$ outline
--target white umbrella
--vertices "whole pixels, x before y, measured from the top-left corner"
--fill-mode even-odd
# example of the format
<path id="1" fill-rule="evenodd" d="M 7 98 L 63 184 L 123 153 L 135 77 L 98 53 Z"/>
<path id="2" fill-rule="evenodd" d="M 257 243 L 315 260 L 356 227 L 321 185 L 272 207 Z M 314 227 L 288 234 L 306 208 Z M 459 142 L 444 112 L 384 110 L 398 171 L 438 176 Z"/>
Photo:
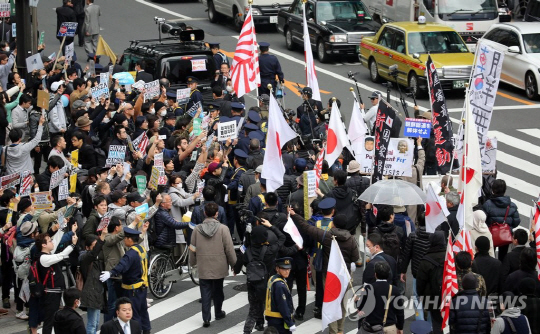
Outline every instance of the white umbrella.
<path id="1" fill-rule="evenodd" d="M 394 179 L 382 180 L 373 184 L 360 195 L 359 199 L 372 204 L 385 204 L 397 206 L 424 204 L 426 200 L 426 195 L 419 187 L 412 183 L 406 181 Z"/>

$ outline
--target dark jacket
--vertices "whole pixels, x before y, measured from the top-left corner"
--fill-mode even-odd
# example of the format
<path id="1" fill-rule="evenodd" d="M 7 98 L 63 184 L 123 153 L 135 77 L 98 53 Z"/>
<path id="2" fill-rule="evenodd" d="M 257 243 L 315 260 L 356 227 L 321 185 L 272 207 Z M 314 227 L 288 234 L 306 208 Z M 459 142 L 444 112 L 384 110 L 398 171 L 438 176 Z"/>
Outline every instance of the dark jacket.
<path id="1" fill-rule="evenodd" d="M 484 297 L 480 297 L 475 289 L 461 291 L 452 298 L 452 305 L 450 309 L 450 333 L 461 334 L 485 334 L 490 332 L 491 326 L 490 317 L 488 309 L 488 300 Z"/>
<path id="2" fill-rule="evenodd" d="M 296 213 L 301 216 L 304 217 L 305 213 L 304 212 L 304 201 L 303 186 L 295 191 L 291 194 L 290 193 L 290 204 Z M 289 201 L 288 201 L 284 203 L 288 203 Z"/>
<path id="3" fill-rule="evenodd" d="M 54 315 L 54 332 L 57 333 L 83 334 L 86 334 L 86 330 L 84 322 L 82 317 L 77 311 L 70 307 L 65 307 L 57 311 Z"/>
<path id="4" fill-rule="evenodd" d="M 268 273 L 271 275 L 275 272 L 275 261 L 279 253 L 279 251 L 285 242 L 286 238 L 285 234 L 280 231 L 276 226 L 272 226 L 269 228 L 267 249 L 264 255 L 263 261 L 266 267 Z M 243 267 L 249 263 L 248 254 L 247 250 L 243 253 L 243 257 L 239 258 L 235 265 L 234 270 L 235 273 L 239 273 Z M 246 248 L 251 251 L 252 259 L 256 261 L 260 260 L 260 256 L 263 246 L 261 245 L 250 245 Z"/>
<path id="5" fill-rule="evenodd" d="M 430 248 L 430 244 L 429 240 L 431 233 L 426 232 L 426 228 L 424 226 L 420 226 L 416 231 L 411 233 L 408 238 L 403 248 L 399 259 L 399 263 L 400 273 L 406 273 L 410 262 L 411 262 L 411 269 L 412 275 L 416 278 L 418 267 L 422 259 L 429 249 Z"/>
<path id="6" fill-rule="evenodd" d="M 106 306 L 105 300 L 104 287 L 103 283 L 99 279 L 100 274 L 104 270 L 103 259 L 99 259 L 99 254 L 104 254 L 101 252 L 104 242 L 100 239 L 98 239 L 93 249 L 93 250 L 82 253 L 79 258 L 80 270 L 83 277 L 84 284 L 81 295 L 81 305 L 89 308 L 101 310 Z"/>
<path id="7" fill-rule="evenodd" d="M 453 241 L 459 232 L 459 223 L 457 219 L 457 214 L 458 206 L 453 206 L 455 207 L 448 208 L 449 214 L 447 217 L 447 222 L 444 222 L 437 227 L 436 230 L 444 231 L 445 235 L 446 240 L 447 239 L 451 229 L 453 236 Z"/>
<path id="8" fill-rule="evenodd" d="M 525 246 L 517 246 L 511 250 L 513 251 L 507 253 L 502 263 L 501 276 L 501 282 L 503 287 L 505 282 L 508 275 L 518 270 L 519 270 L 520 264 L 519 260 L 521 253 L 525 248 Z"/>
<path id="9" fill-rule="evenodd" d="M 377 301 L 373 310 L 365 319 L 370 325 L 382 325 L 383 323 L 386 306 L 390 285 L 387 281 L 379 281 L 372 283 L 373 293 Z M 393 285 L 391 295 L 392 296 L 388 304 L 389 306 L 385 326 L 397 325 L 396 326 L 398 330 L 403 330 L 404 322 L 404 309 L 402 306 L 403 302 L 398 298 L 400 295 L 399 288 Z M 359 329 L 360 327 L 363 320 L 359 320 Z"/>
<path id="10" fill-rule="evenodd" d="M 339 228 L 331 227 L 325 235 L 325 230 L 309 225 L 300 215 L 296 214 L 291 216 L 292 219 L 300 231 L 311 237 L 313 241 L 322 243 L 323 247 L 323 271 L 326 272 L 328 265 L 331 244 L 334 236 L 338 243 L 345 263 L 349 272 L 350 272 L 350 263 L 359 261 L 359 252 L 357 243 L 352 235 L 347 230 Z"/>
<path id="11" fill-rule="evenodd" d="M 370 186 L 370 179 L 361 175 L 352 175 L 351 177 L 346 180 L 345 186 L 355 191 L 358 197 L 359 196 Z"/>
<path id="12" fill-rule="evenodd" d="M 424 257 L 420 262 L 418 267 L 416 279 L 417 288 L 417 292 L 420 297 L 441 298 L 441 292 L 436 286 L 432 286 L 432 276 L 437 272 L 437 268 L 433 263 L 426 259 L 428 257 L 443 266 L 445 261 L 446 251 L 446 246 L 447 242 L 445 240 L 444 233 L 437 231 L 430 236 L 430 248 Z M 431 310 L 438 309 L 438 306 L 433 305 L 429 305 Z"/>
<path id="13" fill-rule="evenodd" d="M 97 161 L 95 151 L 92 145 L 87 144 L 83 144 L 83 145 L 79 150 L 79 162 L 80 168 L 85 169 L 89 169 L 97 166 Z"/>
<path id="14" fill-rule="evenodd" d="M 537 296 L 531 295 L 526 295 L 525 303 L 525 307 L 521 309 L 521 314 L 526 316 L 528 320 L 531 331 L 532 334 L 540 334 L 540 317 L 538 316 L 540 313 L 540 300 Z"/>
<path id="15" fill-rule="evenodd" d="M 117 319 L 113 319 L 104 323 L 101 327 L 101 334 L 116 334 L 123 333 L 123 327 L 122 329 L 119 322 Z M 141 326 L 137 320 L 132 319 L 129 323 L 130 327 L 131 334 L 142 334 Z"/>
<path id="16" fill-rule="evenodd" d="M 173 218 L 168 211 L 160 207 L 156 213 L 154 217 L 155 224 L 157 236 L 157 239 L 155 243 L 155 247 L 161 247 L 174 246 L 176 243 L 176 234 L 175 230 L 180 229 L 184 229 L 189 227 L 189 223 L 183 222 L 179 222 L 173 219 Z"/>
<path id="17" fill-rule="evenodd" d="M 506 223 L 510 225 L 512 229 L 513 228 L 518 227 L 521 221 L 517 208 L 516 204 L 512 203 L 509 196 L 502 196 L 498 197 L 494 197 L 486 201 L 483 206 L 483 211 L 487 214 L 486 223 L 489 227 L 492 223 L 496 222 L 501 223 L 505 220 L 505 214 L 506 216 Z M 508 216 L 506 213 L 508 207 Z"/>
<path id="18" fill-rule="evenodd" d="M 383 261 L 388 263 L 390 267 L 391 271 L 388 281 L 397 286 L 400 279 L 400 277 L 397 266 L 396 261 L 393 257 L 382 252 L 370 258 L 371 259 L 367 264 L 363 273 L 363 282 L 366 283 L 372 284 L 376 282 L 375 271 L 374 269 L 377 262 L 381 262 Z"/>
<path id="19" fill-rule="evenodd" d="M 41 111 L 33 110 L 28 114 L 29 137 L 32 139 L 36 136 L 38 129 L 39 125 L 39 121 L 42 115 Z M 46 115 L 45 121 L 43 124 L 43 129 L 40 141 L 40 143 L 48 142 L 50 141 L 49 128 L 47 117 Z"/>
<path id="20" fill-rule="evenodd" d="M 275 191 L 283 203 L 288 203 L 288 200 L 289 196 L 297 190 L 296 176 L 290 175 L 285 174 L 283 177 L 283 185 L 280 187 Z M 303 193 L 302 195 L 302 203 L 303 201 Z M 298 214 L 298 211 L 294 211 L 297 212 Z"/>
<path id="21" fill-rule="evenodd" d="M 384 237 L 385 235 L 395 233 L 399 240 L 399 249 L 392 249 L 385 245 L 381 245 L 384 251 L 389 255 L 393 256 L 397 263 L 401 250 L 404 246 L 406 241 L 404 232 L 402 228 L 392 223 L 382 222 L 373 230 L 373 233 L 377 233 Z"/>
<path id="22" fill-rule="evenodd" d="M 535 271 L 527 271 L 519 269 L 508 276 L 504 285 L 502 291 L 509 291 L 513 292 L 516 296 L 519 295 L 519 286 L 521 281 L 526 278 L 531 278 L 535 280 L 536 284 L 536 295 L 540 297 L 540 282 Z"/>
<path id="23" fill-rule="evenodd" d="M 479 274 L 484 278 L 488 295 L 495 293 L 501 292 L 502 285 L 501 282 L 501 269 L 502 265 L 500 260 L 497 259 L 490 256 L 488 252 L 477 252 L 475 256 L 472 266 L 472 272 Z"/>
<path id="24" fill-rule="evenodd" d="M 92 209 L 91 213 L 83 227 L 82 234 L 82 238 L 81 242 L 84 242 L 87 236 L 90 235 L 97 235 L 97 229 L 101 221 L 101 219 L 99 216 L 98 212 L 94 209 Z"/>
<path id="25" fill-rule="evenodd" d="M 346 185 L 334 187 L 330 192 L 326 194 L 325 198 L 330 197 L 336 199 L 336 205 L 335 210 L 337 213 L 344 214 L 348 217 L 351 218 L 347 225 L 346 229 L 352 234 L 354 235 L 356 231 L 356 227 L 360 224 L 361 220 L 361 214 L 359 206 L 356 203 L 357 194 L 353 190 L 348 188 Z"/>
<path id="26" fill-rule="evenodd" d="M 6 143 L 5 144 L 6 134 L 6 129 L 9 124 L 7 118 L 7 114 L 5 109 L 4 106 L 0 106 L 0 145 L 4 146 Z"/>
<path id="27" fill-rule="evenodd" d="M 137 72 L 135 81 L 143 80 L 146 83 L 153 81 L 153 76 L 152 74 L 145 71 L 140 71 L 138 72 Z"/>
<path id="28" fill-rule="evenodd" d="M 202 223 L 206 218 L 204 212 L 204 205 L 207 203 L 214 202 L 212 201 L 206 201 L 198 206 L 196 206 L 193 210 L 193 212 L 191 218 L 191 222 L 195 224 L 196 225 L 202 224 Z M 218 211 L 218 215 L 217 220 L 221 223 L 227 226 L 227 219 L 226 215 L 225 210 L 222 206 L 219 206 Z"/>

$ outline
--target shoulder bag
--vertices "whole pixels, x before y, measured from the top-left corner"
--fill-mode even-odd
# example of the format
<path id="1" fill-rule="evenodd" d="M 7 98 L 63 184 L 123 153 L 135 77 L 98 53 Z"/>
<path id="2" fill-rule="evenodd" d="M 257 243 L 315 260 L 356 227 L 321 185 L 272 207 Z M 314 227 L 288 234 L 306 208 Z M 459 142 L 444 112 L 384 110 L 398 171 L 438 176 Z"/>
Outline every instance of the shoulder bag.
<path id="1" fill-rule="evenodd" d="M 512 232 L 510 226 L 506 223 L 507 215 L 508 215 L 510 206 L 508 206 L 505 215 L 504 219 L 502 223 L 495 222 L 490 225 L 489 229 L 492 235 L 493 243 L 493 247 L 498 247 L 507 245 L 511 244 L 513 240 L 512 236 Z"/>
<path id="2" fill-rule="evenodd" d="M 357 334 L 384 334 L 384 328 L 386 323 L 390 301 L 393 286 L 389 283 L 389 288 L 388 297 L 385 306 L 385 312 L 382 325 L 370 325 L 367 321 L 363 320 L 361 325 Z"/>

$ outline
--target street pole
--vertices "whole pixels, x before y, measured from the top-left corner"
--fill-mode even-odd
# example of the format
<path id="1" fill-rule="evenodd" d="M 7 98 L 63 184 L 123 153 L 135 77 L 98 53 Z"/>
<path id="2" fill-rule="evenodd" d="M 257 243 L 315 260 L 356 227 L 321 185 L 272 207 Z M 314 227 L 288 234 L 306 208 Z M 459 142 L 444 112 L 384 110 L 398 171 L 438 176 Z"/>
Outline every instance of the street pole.
<path id="1" fill-rule="evenodd" d="M 31 11 L 29 3 L 29 0 L 18 0 L 15 2 L 17 29 L 17 57 L 16 62 L 19 75 L 28 80 L 28 76 L 26 64 L 26 58 L 32 55 L 33 53 L 32 41 L 35 41 L 35 37 L 32 36 L 31 17 Z"/>

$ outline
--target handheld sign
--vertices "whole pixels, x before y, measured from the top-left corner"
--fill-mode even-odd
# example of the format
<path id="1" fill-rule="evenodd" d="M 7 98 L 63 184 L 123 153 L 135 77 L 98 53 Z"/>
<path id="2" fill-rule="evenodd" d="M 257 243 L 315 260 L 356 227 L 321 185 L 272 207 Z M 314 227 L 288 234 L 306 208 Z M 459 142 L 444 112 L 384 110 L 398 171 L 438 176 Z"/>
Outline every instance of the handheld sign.
<path id="1" fill-rule="evenodd" d="M 0 3 L 0 17 L 10 17 L 11 13 L 11 8 L 10 3 Z"/>
<path id="2" fill-rule="evenodd" d="M 406 137 L 411 137 L 418 138 L 416 137 L 426 138 L 430 138 L 431 128 L 431 120 L 426 119 L 422 119 L 406 118 L 405 122 L 404 135 Z"/>
<path id="3" fill-rule="evenodd" d="M 126 146 L 120 145 L 110 145 L 109 150 L 108 157 L 106 160 L 106 167 L 114 166 L 114 165 L 118 164 L 122 164 L 125 160 L 126 150 Z"/>
<path id="4" fill-rule="evenodd" d="M 136 175 L 135 178 L 137 186 L 137 190 L 141 196 L 143 196 L 146 190 L 147 183 L 146 176 L 142 175 Z"/>
<path id="5" fill-rule="evenodd" d="M 53 207 L 53 200 L 50 190 L 45 192 L 30 193 L 30 197 L 32 204 L 36 210 L 45 210 L 52 209 Z"/>
<path id="6" fill-rule="evenodd" d="M 154 81 L 147 83 L 144 84 L 145 93 L 144 94 L 144 100 L 147 101 L 160 94 L 160 89 L 159 80 L 154 80 Z"/>
<path id="7" fill-rule="evenodd" d="M 187 88 L 183 89 L 177 89 L 177 102 L 179 105 L 182 104 L 187 104 L 189 100 L 190 96 L 191 89 L 190 88 Z"/>
<path id="8" fill-rule="evenodd" d="M 17 186 L 20 182 L 20 172 L 18 172 L 13 174 L 1 177 L 1 187 L 2 189 L 6 189 Z"/>
<path id="9" fill-rule="evenodd" d="M 220 123 L 218 125 L 218 141 L 224 141 L 228 139 L 229 137 L 231 140 L 237 138 L 237 134 L 236 121 L 232 121 Z"/>
<path id="10" fill-rule="evenodd" d="M 98 232 L 103 230 L 103 229 L 107 228 L 109 224 L 112 217 L 112 211 L 109 211 L 102 217 L 99 225 L 97 229 Z"/>
<path id="11" fill-rule="evenodd" d="M 74 37 L 76 33 L 78 23 L 76 22 L 63 22 L 61 25 L 57 35 L 57 37 Z"/>
<path id="12" fill-rule="evenodd" d="M 97 100 L 98 100 L 103 96 L 105 96 L 107 98 L 109 95 L 109 90 L 108 85 L 106 82 L 102 82 L 104 83 L 101 83 L 97 86 L 91 88 L 91 95 Z"/>

